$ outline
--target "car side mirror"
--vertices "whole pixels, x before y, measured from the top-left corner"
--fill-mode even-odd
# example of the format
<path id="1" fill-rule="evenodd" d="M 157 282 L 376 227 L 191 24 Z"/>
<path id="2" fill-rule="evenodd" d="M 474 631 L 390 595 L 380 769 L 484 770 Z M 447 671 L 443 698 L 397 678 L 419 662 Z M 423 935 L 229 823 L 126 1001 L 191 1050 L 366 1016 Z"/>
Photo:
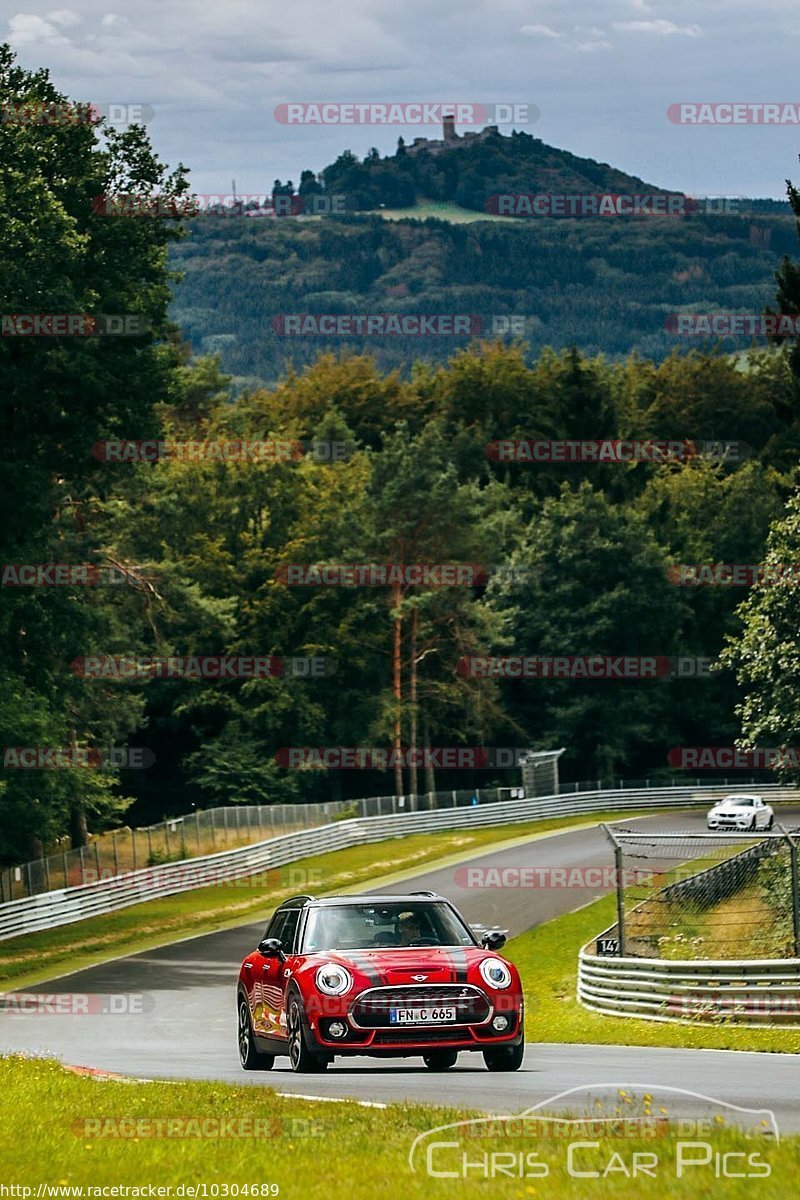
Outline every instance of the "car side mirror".
<path id="1" fill-rule="evenodd" d="M 506 936 L 504 932 L 497 930 L 485 932 L 480 942 L 484 948 L 491 951 L 499 951 L 506 943 Z"/>
<path id="2" fill-rule="evenodd" d="M 280 961 L 284 961 L 286 957 L 283 951 L 280 940 L 276 938 L 263 938 L 258 945 L 258 951 L 265 957 L 272 958 L 276 958 Z"/>

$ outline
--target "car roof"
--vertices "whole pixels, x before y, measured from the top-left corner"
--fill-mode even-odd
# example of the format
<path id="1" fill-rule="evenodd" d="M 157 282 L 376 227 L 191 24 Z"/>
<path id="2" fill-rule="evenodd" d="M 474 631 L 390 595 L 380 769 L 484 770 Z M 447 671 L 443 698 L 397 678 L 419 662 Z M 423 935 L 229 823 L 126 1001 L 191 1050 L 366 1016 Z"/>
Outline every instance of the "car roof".
<path id="1" fill-rule="evenodd" d="M 717 803 L 723 803 L 734 800 L 747 799 L 759 799 L 763 798 L 759 794 L 751 793 L 733 793 L 728 795 L 722 800 Z"/>
<path id="2" fill-rule="evenodd" d="M 373 904 L 406 903 L 413 901 L 417 903 L 426 901 L 450 903 L 446 898 L 436 893 L 428 891 L 418 891 L 405 894 L 370 894 L 327 896 L 319 898 L 307 895 L 296 896 L 283 901 L 278 909 L 305 907 L 333 907 L 355 903 L 364 904 Z"/>

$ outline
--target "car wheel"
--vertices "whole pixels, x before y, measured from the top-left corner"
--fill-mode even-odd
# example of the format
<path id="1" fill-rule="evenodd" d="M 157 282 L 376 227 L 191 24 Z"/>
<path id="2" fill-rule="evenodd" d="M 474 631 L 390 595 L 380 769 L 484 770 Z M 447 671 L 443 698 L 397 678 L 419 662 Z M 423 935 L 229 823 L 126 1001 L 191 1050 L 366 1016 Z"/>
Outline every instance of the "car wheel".
<path id="1" fill-rule="evenodd" d="M 525 1046 L 523 1037 L 518 1046 L 506 1047 L 500 1047 L 484 1050 L 483 1055 L 486 1066 L 490 1071 L 514 1071 L 520 1068 L 523 1062 Z"/>
<path id="2" fill-rule="evenodd" d="M 432 1051 L 423 1056 L 423 1061 L 426 1067 L 430 1070 L 448 1070 L 456 1064 L 458 1057 L 458 1051 L 449 1049 L 442 1049 L 444 1050 Z"/>
<path id="3" fill-rule="evenodd" d="M 262 1053 L 256 1048 L 247 1000 L 244 996 L 240 996 L 238 1006 L 238 1044 L 240 1064 L 244 1070 L 271 1070 L 274 1064 L 274 1056 Z"/>
<path id="4" fill-rule="evenodd" d="M 773 828 L 774 820 L 774 814 L 770 814 L 768 821 L 765 828 L 768 832 Z"/>
<path id="5" fill-rule="evenodd" d="M 325 1054 L 317 1052 L 310 1048 L 309 1043 L 311 1036 L 300 996 L 295 992 L 291 992 L 288 998 L 287 1015 L 287 1027 L 290 1063 L 293 1071 L 300 1073 L 320 1072 L 326 1069 L 329 1059 Z"/>
<path id="6" fill-rule="evenodd" d="M 755 831 L 757 827 L 757 819 L 755 813 L 751 819 L 748 829 L 751 831 Z"/>

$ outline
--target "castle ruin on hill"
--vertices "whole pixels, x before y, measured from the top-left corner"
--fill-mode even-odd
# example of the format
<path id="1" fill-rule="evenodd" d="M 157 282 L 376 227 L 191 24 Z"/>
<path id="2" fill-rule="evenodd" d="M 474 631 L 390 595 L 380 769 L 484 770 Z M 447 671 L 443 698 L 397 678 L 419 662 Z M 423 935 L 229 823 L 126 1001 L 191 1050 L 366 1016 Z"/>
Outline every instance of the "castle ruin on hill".
<path id="1" fill-rule="evenodd" d="M 439 139 L 431 139 L 423 137 L 416 137 L 412 144 L 406 147 L 406 153 L 413 154 L 426 149 L 434 154 L 453 147 L 470 145 L 483 141 L 492 136 L 499 135 L 499 127 L 495 125 L 490 125 L 479 131 L 459 135 L 455 128 L 455 116 L 447 113 L 443 118 L 443 137 Z"/>

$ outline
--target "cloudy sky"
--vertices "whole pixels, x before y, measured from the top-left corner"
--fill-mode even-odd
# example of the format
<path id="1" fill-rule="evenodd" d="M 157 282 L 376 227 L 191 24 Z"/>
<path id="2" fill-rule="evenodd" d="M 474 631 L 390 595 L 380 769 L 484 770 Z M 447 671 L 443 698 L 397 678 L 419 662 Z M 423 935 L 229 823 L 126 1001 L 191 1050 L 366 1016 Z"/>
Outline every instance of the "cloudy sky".
<path id="1" fill-rule="evenodd" d="M 378 125 L 286 126 L 274 118 L 278 104 L 305 102 L 467 102 L 536 104 L 542 115 L 528 129 L 547 142 L 618 166 L 655 184 L 703 195 L 782 195 L 784 178 L 800 179 L 800 124 L 680 126 L 666 118 L 669 105 L 690 102 L 772 102 L 799 107 L 800 7 L 791 0 L 571 0 L 301 0 L 143 0 L 125 6 L 86 0 L 61 8 L 31 0 L 0 0 L 0 39 L 11 43 L 25 67 L 48 67 L 56 84 L 72 98 L 100 103 L 141 103 L 154 110 L 149 126 L 155 148 L 168 163 L 185 162 L 197 192 L 228 191 L 234 177 L 240 192 L 263 192 L 276 177 L 298 181 L 301 168 L 321 169 L 346 147 L 362 155 L 372 146 L 391 153 L 400 133 L 407 139 L 436 130 Z"/>

